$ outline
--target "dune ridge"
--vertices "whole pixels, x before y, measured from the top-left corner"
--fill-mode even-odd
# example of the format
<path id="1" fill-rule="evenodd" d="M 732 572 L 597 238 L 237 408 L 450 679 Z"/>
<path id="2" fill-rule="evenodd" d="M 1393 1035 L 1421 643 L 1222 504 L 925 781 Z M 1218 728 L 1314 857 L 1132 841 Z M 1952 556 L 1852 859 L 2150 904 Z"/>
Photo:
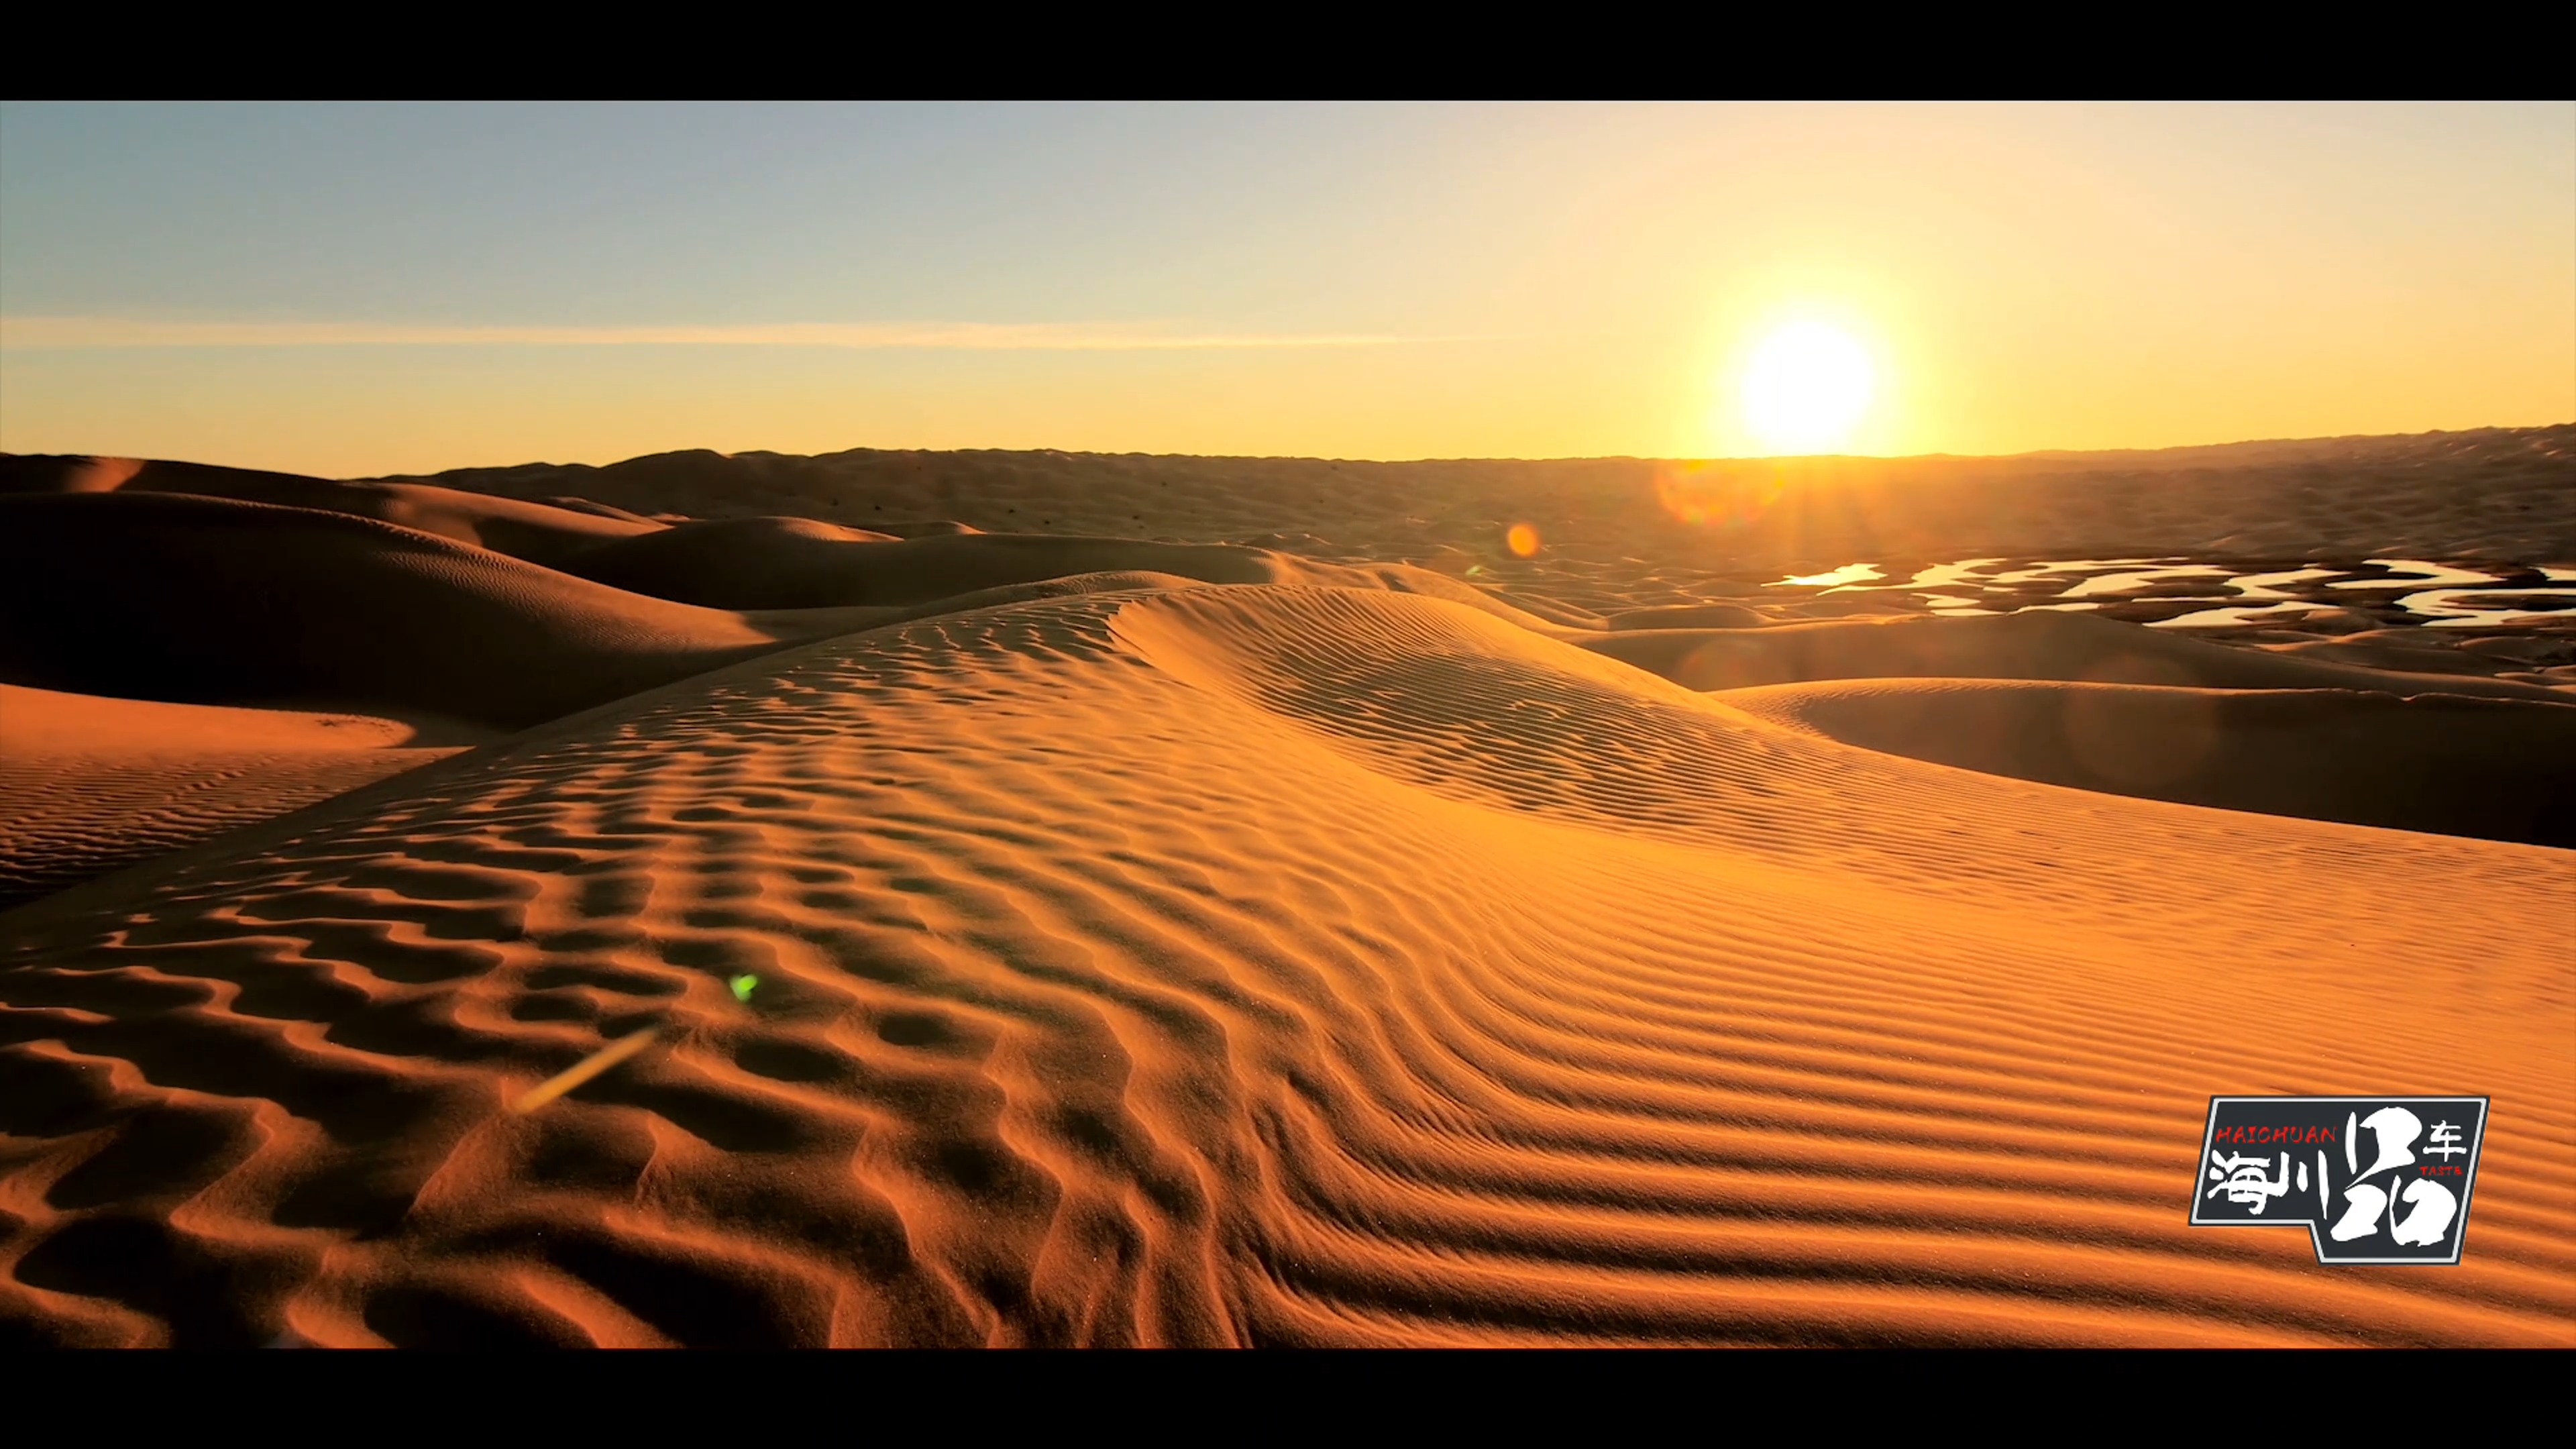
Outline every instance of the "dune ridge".
<path id="1" fill-rule="evenodd" d="M 0 807 L 51 826 L 0 831 L 0 883 L 31 882 L 0 918 L 0 1342 L 11 1346 L 2576 1345 L 2576 851 L 2560 848 L 2573 704 L 2541 683 L 2198 640 L 2081 614 L 1802 620 L 1757 593 L 1780 560 L 1640 534 L 1626 569 L 1543 554 L 1516 576 L 1471 532 L 1293 538 L 1309 510 L 1414 507 L 1350 492 L 1287 503 L 1209 460 L 1119 460 L 1125 491 L 1045 483 L 873 522 L 795 510 L 796 467 L 720 516 L 685 492 L 735 475 L 690 458 L 640 461 L 592 512 L 565 470 L 516 470 L 506 508 L 444 483 L 358 485 L 53 459 L 0 468 Z M 2467 1091 L 2495 1105 L 2458 1267 L 2320 1269 L 2304 1233 L 2185 1226 L 2212 1094 Z M 2369 468 L 2457 445 L 2475 459 L 2558 446 L 2541 434 L 2348 444 Z M 1729 597 L 1662 597 L 1655 548 L 1746 583 Z M 643 1050 L 532 1111 L 529 1090 L 642 1031 Z M 1188 476 L 1199 492 L 1157 517 L 1145 493 Z"/>

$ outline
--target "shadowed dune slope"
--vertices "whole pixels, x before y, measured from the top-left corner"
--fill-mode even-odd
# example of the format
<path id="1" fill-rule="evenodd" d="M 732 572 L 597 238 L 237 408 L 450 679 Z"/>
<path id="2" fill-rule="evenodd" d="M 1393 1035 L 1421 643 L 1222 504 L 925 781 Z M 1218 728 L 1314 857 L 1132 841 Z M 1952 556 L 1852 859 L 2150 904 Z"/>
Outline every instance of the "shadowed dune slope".
<path id="1" fill-rule="evenodd" d="M 2470 673 L 2493 669 L 2498 659 L 2534 662 L 2550 658 L 2565 658 L 2570 649 L 2565 639 L 2540 633 L 2525 636 L 2493 635 L 2461 641 L 2444 640 L 2436 630 L 2421 628 L 2384 628 L 2357 631 L 2339 638 L 2295 640 L 2261 645 L 2265 652 L 2316 661 L 2351 664 L 2374 669 L 2426 673 Z M 2576 703 L 2576 692 L 2565 692 L 2561 697 Z"/>
<path id="2" fill-rule="evenodd" d="M 0 613 L 12 626 L 0 639 L 0 681 L 56 690 L 191 702 L 248 704 L 308 699 L 439 712 L 502 727 L 524 726 L 767 651 L 786 638 L 809 638 L 860 626 L 861 617 L 825 611 L 752 617 L 629 594 L 417 530 L 336 513 L 183 495 L 109 493 L 0 497 Z"/>
<path id="3" fill-rule="evenodd" d="M 1448 602 L 1394 592 L 1255 587 L 1055 598 L 930 618 L 777 653 L 529 733 L 0 921 L 0 1334 L 21 1343 L 618 1344 L 2341 1343 L 2576 1344 L 2576 1097 L 2564 852 L 2069 791 L 1846 747 Z M 2212 1092 L 2490 1092 L 2497 1107 L 2458 1268 L 2317 1270 L 2305 1233 L 2185 1227 Z M 661 1044 L 531 1116 L 504 1104 L 612 1039 L 655 1025 Z"/>
<path id="4" fill-rule="evenodd" d="M 1307 569 L 1348 573 L 1250 548 L 1050 535 L 966 533 L 905 538 L 798 518 L 778 517 L 693 522 L 592 552 L 574 567 L 582 576 L 620 588 L 713 607 L 775 609 L 848 605 L 901 606 L 1071 574 L 1119 570 L 1150 570 L 1221 583 L 1274 582 Z"/>
<path id="5" fill-rule="evenodd" d="M 0 685 L 0 911 L 67 885 L 133 864 L 457 753 L 457 747 L 414 748 L 415 728 L 394 720 L 107 699 Z"/>
<path id="6" fill-rule="evenodd" d="M 0 455 L 0 495 L 109 492 L 183 494 L 335 512 L 384 521 L 556 568 L 600 544 L 663 530 L 668 525 L 584 500 L 532 501 L 419 483 L 344 481 L 189 463 L 129 459 Z"/>
<path id="7" fill-rule="evenodd" d="M 1960 619 L 1919 616 L 1781 624 L 1757 629 L 1632 629 L 1589 637 L 1568 635 L 1583 647 L 1702 691 L 1832 679 L 1887 678 L 2029 679 L 2235 689 L 2361 689 L 2405 695 L 2435 693 L 2568 704 L 2569 696 L 2539 685 L 2508 680 L 2382 670 L 2328 660 L 2234 648 L 2075 613 L 2035 611 Z"/>
<path id="8" fill-rule="evenodd" d="M 1730 706 L 1860 747 L 1999 775 L 2227 809 L 2576 849 L 2576 708 L 2444 695 L 2403 698 L 2376 692 L 2321 690 L 2227 691 L 2135 685 L 1947 680 L 1856 680 L 1751 688 L 1716 696 Z"/>
<path id="9" fill-rule="evenodd" d="M 718 608 L 775 609 L 892 602 L 870 596 L 863 582 L 872 572 L 852 550 L 856 545 L 894 542 L 893 536 L 790 516 L 685 522 L 594 550 L 567 569 L 593 581 L 638 593 Z"/>
<path id="10" fill-rule="evenodd" d="M 967 532 L 899 538 L 797 517 L 691 522 L 594 550 L 566 567 L 584 577 L 630 591 L 719 608 L 779 610 L 839 606 L 909 608 L 1072 576 L 1141 572 L 1206 584 L 1284 584 L 1407 591 L 1451 599 L 1545 632 L 1562 626 L 1434 571 L 1403 565 L 1344 566 L 1255 547 L 1071 535 Z"/>

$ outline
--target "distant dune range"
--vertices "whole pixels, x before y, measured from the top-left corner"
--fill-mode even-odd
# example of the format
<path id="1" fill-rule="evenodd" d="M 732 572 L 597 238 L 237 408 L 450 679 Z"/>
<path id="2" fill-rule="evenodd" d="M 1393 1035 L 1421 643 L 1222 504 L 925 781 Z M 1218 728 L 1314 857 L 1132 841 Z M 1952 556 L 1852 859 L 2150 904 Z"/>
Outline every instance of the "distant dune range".
<path id="1" fill-rule="evenodd" d="M 2576 1343 L 2576 679 L 2567 624 L 2427 630 L 2358 593 L 2337 618 L 2183 633 L 2100 612 L 1941 617 L 1899 594 L 1782 592 L 1784 573 L 1983 557 L 2449 561 L 2525 572 L 2576 565 L 2576 426 L 2117 455 L 1679 466 L 1636 462 L 1387 464 L 1029 454 L 692 455 L 349 482 L 125 459 L 0 457 L 0 1343 L 36 1345 L 463 1344 Z M 2491 1093 L 2495 1120 L 2459 1268 L 2319 1270 L 2303 1232 L 2185 1228 L 2209 1095 L 2335 1091 Z M 655 1046 L 531 1114 L 508 1104 L 610 1041 L 653 1026 Z"/>

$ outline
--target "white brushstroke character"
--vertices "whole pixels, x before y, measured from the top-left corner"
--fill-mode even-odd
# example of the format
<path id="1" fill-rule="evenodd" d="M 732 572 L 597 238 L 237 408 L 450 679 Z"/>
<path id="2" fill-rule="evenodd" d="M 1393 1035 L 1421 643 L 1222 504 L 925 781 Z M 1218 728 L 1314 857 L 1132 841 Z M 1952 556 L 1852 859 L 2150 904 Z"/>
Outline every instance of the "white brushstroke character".
<path id="1" fill-rule="evenodd" d="M 2260 1216 L 2270 1201 L 2286 1195 L 2290 1189 L 2291 1174 L 2288 1153 L 2280 1153 L 2278 1177 L 2267 1176 L 2265 1159 L 2254 1155 L 2222 1155 L 2212 1150 L 2209 1177 L 2219 1183 L 2205 1195 L 2212 1198 L 2224 1191 L 2231 1203 L 2248 1208 L 2253 1215 Z"/>
<path id="2" fill-rule="evenodd" d="M 2378 1234 L 2384 1223 L 2397 1246 L 2428 1246 L 2441 1242 L 2458 1213 L 2458 1199 L 2445 1184 L 2423 1176 L 2407 1179 L 2405 1169 L 2416 1164 L 2413 1146 L 2425 1129 L 2420 1117 L 2404 1107 L 2387 1106 L 2356 1122 L 2348 1116 L 2345 1146 L 2348 1167 L 2356 1176 L 2344 1190 L 2347 1210 L 2329 1231 L 2334 1241 L 2348 1242 Z M 2360 1170 L 2355 1138 L 2359 1127 L 2370 1128 L 2376 1145 L 2375 1160 L 2368 1170 Z M 2456 1126 L 2439 1123 L 2430 1152 L 2455 1152 Z M 2367 1180 L 2394 1169 L 2385 1187 Z M 2396 1214 L 2401 1201 L 2411 1207 L 2402 1221 Z"/>

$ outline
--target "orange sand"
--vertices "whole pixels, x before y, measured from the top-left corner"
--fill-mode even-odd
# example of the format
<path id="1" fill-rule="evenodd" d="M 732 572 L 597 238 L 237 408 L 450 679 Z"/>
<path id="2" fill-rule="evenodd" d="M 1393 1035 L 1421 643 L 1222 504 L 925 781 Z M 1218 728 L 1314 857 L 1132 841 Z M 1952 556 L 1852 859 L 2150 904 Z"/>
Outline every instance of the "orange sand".
<path id="1" fill-rule="evenodd" d="M 2576 1344 L 2576 852 L 2534 843 L 2564 825 L 2571 697 L 2493 660 L 2389 672 L 2357 652 L 2227 646 L 2079 615 L 1799 622 L 1756 588 L 1793 550 L 1635 518 L 1627 547 L 1571 504 L 1542 517 L 1543 465 L 1455 465 L 1410 496 L 1331 482 L 1344 465 L 1185 460 L 940 460 L 962 509 L 775 490 L 711 525 L 728 478 L 798 478 L 834 460 L 641 460 L 628 466 L 450 478 L 530 498 L 77 460 L 0 460 L 0 881 L 41 897 L 0 914 L 0 1342 L 25 1345 L 1736 1344 Z M 2184 1226 L 2211 1094 L 2491 1094 L 2492 1128 L 2457 1268 L 2319 1268 L 2305 1233 Z M 2395 545 L 2428 528 L 2534 563 L 2572 530 L 2562 429 L 2489 438 L 2453 469 L 2370 483 Z M 2087 519 L 2099 557 L 2174 520 L 2017 473 L 2028 507 L 1945 543 L 1956 558 Z M 2307 517 L 2312 458 L 2451 457 L 2424 439 L 2237 457 L 2227 527 Z M 525 1114 L 530 1089 L 648 1027 L 648 1048 Z M 2459 486 L 2537 448 L 2563 468 L 2554 488 Z M 1504 527 L 1527 519 L 1544 542 L 1516 561 Z"/>

